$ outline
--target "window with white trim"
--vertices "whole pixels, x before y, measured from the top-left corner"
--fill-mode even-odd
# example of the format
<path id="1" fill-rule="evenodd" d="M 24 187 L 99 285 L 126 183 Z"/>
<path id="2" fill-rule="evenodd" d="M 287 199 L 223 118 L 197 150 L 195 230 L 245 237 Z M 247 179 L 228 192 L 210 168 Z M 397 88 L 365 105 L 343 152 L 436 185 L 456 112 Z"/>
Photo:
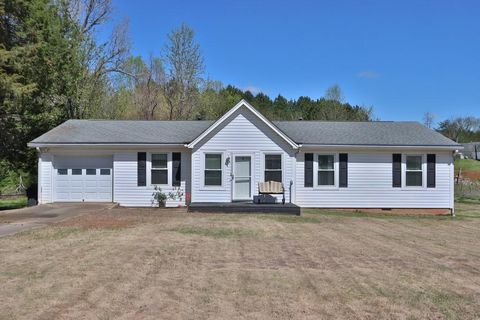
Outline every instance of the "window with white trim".
<path id="1" fill-rule="evenodd" d="M 151 154 L 151 184 L 158 185 L 168 185 L 168 153 L 158 153 L 156 154 Z"/>
<path id="2" fill-rule="evenodd" d="M 319 154 L 317 159 L 318 161 L 318 169 L 317 186 L 335 186 L 335 154 Z"/>
<path id="3" fill-rule="evenodd" d="M 281 154 L 266 154 L 265 157 L 265 164 L 264 181 L 271 181 L 282 182 L 282 158 Z"/>
<path id="4" fill-rule="evenodd" d="M 204 184 L 206 186 L 222 186 L 222 153 L 206 153 L 205 155 Z"/>
<path id="5" fill-rule="evenodd" d="M 406 164 L 405 171 L 405 186 L 410 187 L 415 186 L 419 187 L 423 186 L 423 162 L 422 155 L 406 155 L 405 160 Z"/>

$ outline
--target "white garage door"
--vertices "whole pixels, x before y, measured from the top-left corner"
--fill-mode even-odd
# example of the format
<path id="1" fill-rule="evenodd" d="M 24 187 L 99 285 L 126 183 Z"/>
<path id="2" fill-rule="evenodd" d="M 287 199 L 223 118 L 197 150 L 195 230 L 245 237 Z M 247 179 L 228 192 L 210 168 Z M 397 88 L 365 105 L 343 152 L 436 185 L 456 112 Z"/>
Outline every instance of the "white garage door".
<path id="1" fill-rule="evenodd" d="M 81 202 L 83 201 L 88 202 L 112 202 L 112 189 L 113 165 L 112 157 L 60 157 L 56 156 L 54 161 L 55 165 L 55 201 L 60 202 L 64 201 Z"/>

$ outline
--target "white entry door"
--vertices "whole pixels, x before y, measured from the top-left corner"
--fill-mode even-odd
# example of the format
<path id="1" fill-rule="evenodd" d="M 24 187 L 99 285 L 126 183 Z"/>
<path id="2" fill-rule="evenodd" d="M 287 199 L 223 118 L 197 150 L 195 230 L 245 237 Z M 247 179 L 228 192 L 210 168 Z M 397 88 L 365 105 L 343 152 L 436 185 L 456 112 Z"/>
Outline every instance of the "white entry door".
<path id="1" fill-rule="evenodd" d="M 251 156 L 235 156 L 234 161 L 234 173 L 233 196 L 234 200 L 250 200 L 252 197 L 251 191 L 252 183 L 252 173 Z"/>

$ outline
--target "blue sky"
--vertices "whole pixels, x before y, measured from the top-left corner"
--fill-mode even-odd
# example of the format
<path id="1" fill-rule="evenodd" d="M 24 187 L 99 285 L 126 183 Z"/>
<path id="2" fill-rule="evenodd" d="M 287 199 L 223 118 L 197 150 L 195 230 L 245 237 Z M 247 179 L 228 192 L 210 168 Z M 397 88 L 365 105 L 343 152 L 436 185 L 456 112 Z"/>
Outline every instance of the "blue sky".
<path id="1" fill-rule="evenodd" d="M 158 54 L 165 42 L 167 33 L 184 22 L 194 29 L 204 57 L 208 77 L 246 89 L 260 90 L 273 98 L 280 93 L 288 98 L 296 98 L 302 95 L 319 98 L 331 84 L 341 85 L 347 102 L 374 107 L 375 115 L 382 120 L 421 120 L 424 112 L 434 112 L 438 121 L 453 116 L 475 115 L 480 118 L 480 1 L 280 1 L 147 1 L 113 0 L 113 21 L 119 21 L 125 17 L 129 19 L 133 54 L 147 56 L 151 53 Z"/>

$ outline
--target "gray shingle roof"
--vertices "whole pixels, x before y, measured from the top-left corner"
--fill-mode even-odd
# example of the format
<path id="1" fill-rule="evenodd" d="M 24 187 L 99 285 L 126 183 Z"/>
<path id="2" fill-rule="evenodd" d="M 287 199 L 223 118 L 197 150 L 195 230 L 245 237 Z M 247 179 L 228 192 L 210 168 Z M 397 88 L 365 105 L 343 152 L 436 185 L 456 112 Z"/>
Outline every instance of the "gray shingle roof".
<path id="1" fill-rule="evenodd" d="M 275 125 L 295 142 L 301 144 L 330 145 L 339 145 L 426 146 L 461 146 L 442 135 L 415 122 L 341 122 L 319 121 L 275 121 Z M 32 141 L 32 144 L 179 144 L 191 142 L 211 125 L 214 121 L 133 121 L 111 120 L 69 120 Z"/>
<path id="2" fill-rule="evenodd" d="M 429 129 L 417 122 L 394 122 L 384 121 L 362 122 L 309 121 L 279 121 L 274 123 L 278 128 L 284 132 L 297 143 L 302 144 L 335 145 L 363 145 L 422 146 L 461 146 L 441 134 L 433 130 Z"/>
<path id="3" fill-rule="evenodd" d="M 64 123 L 35 139 L 30 143 L 38 143 L 53 144 L 57 143 L 74 144 L 87 143 L 98 144 L 182 144 L 191 141 L 211 125 L 214 121 L 134 121 L 112 120 L 69 120 Z"/>

